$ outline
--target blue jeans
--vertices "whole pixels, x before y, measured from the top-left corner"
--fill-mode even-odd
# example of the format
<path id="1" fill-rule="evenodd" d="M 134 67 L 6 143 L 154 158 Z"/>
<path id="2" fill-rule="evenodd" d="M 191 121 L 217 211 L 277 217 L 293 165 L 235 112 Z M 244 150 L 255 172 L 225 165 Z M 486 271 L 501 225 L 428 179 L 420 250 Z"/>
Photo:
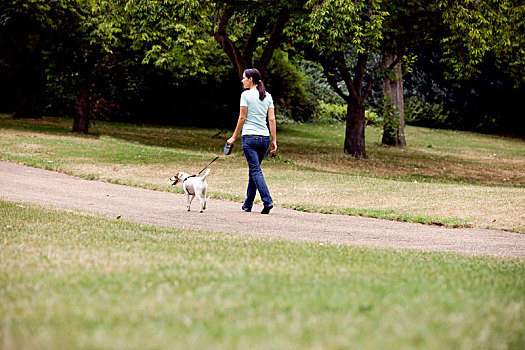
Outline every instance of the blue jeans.
<path id="1" fill-rule="evenodd" d="M 242 136 L 242 143 L 243 149 L 249 168 L 249 181 L 247 191 L 247 195 L 244 204 L 244 208 L 251 209 L 256 195 L 256 191 L 259 191 L 261 199 L 265 207 L 273 205 L 273 201 L 271 197 L 262 172 L 260 165 L 264 158 L 270 146 L 270 136 L 265 136 L 248 135 L 246 136 Z"/>

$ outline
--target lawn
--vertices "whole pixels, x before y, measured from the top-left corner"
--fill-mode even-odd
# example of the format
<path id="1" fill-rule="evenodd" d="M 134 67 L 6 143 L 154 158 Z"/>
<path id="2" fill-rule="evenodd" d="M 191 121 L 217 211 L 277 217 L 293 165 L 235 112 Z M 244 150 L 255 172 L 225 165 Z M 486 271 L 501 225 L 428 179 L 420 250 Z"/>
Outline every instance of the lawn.
<path id="1" fill-rule="evenodd" d="M 377 249 L 327 244 L 296 242 L 273 238 L 171 229 L 136 224 L 91 214 L 14 202 L 0 201 L 0 348 L 5 349 L 267 349 L 411 349 L 521 349 L 525 347 L 525 267 L 522 260 L 467 256 L 448 253 Z"/>
<path id="2" fill-rule="evenodd" d="M 367 127 L 366 147 L 369 159 L 356 160 L 342 153 L 344 125 L 291 124 L 280 126 L 278 132 L 279 149 L 277 157 L 264 160 L 263 169 L 276 205 L 306 211 L 358 215 L 404 221 L 445 225 L 449 227 L 478 227 L 525 232 L 525 144 L 524 140 L 448 130 L 437 130 L 408 126 L 406 132 L 408 148 L 383 147 L 379 144 L 381 133 L 377 128 Z M 62 118 L 45 118 L 41 120 L 15 120 L 4 114 L 0 119 L 0 159 L 60 171 L 89 179 L 105 181 L 165 191 L 181 192 L 180 187 L 171 188 L 168 178 L 178 171 L 196 173 L 222 152 L 222 148 L 231 131 L 212 129 L 144 126 L 99 122 L 92 126 L 90 135 L 76 135 L 71 132 L 71 120 Z M 242 202 L 247 180 L 247 170 L 241 147 L 237 143 L 231 156 L 223 156 L 211 166 L 212 172 L 208 180 L 211 197 Z"/>

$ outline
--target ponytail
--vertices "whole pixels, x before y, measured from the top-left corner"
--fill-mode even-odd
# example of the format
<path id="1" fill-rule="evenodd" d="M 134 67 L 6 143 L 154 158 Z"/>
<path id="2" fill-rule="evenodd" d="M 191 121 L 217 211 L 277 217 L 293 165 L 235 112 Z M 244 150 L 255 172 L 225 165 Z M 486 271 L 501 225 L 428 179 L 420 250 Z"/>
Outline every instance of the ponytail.
<path id="1" fill-rule="evenodd" d="M 264 84 L 261 79 L 261 75 L 259 71 L 257 69 L 253 68 L 245 70 L 244 74 L 245 74 L 247 78 L 253 78 L 253 83 L 257 85 L 257 89 L 259 93 L 259 98 L 262 102 L 266 96 L 266 90 Z"/>
<path id="2" fill-rule="evenodd" d="M 262 102 L 266 96 L 266 90 L 262 80 L 260 80 L 257 85 L 257 88 L 259 92 L 259 98 Z"/>

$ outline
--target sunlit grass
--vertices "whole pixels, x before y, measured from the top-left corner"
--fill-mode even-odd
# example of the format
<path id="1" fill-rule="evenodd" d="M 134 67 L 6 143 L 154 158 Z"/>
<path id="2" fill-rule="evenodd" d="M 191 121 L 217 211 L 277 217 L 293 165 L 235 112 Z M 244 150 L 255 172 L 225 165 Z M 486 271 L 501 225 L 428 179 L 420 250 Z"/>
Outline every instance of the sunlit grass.
<path id="1" fill-rule="evenodd" d="M 373 127 L 367 127 L 367 147 L 368 159 L 356 160 L 343 154 L 344 125 L 283 125 L 278 131 L 279 147 L 278 157 L 265 160 L 263 169 L 276 205 L 304 210 L 343 213 L 415 222 L 442 223 L 450 227 L 469 226 L 504 229 L 525 232 L 525 141 L 466 132 L 407 127 L 406 136 L 409 146 L 404 149 L 380 146 L 381 131 Z M 171 187 L 168 178 L 178 171 L 197 173 L 221 152 L 230 130 L 143 126 L 98 122 L 92 127 L 90 135 L 76 135 L 70 132 L 71 119 L 47 118 L 38 121 L 14 120 L 4 115 L 0 119 L 0 158 L 43 168 L 62 171 L 89 179 L 107 181 L 159 190 L 180 192 L 180 188 Z M 243 200 L 248 174 L 239 142 L 230 157 L 223 156 L 212 165 L 209 180 L 210 193 L 213 197 L 239 201 Z"/>
<path id="2" fill-rule="evenodd" d="M 161 228 L 108 219 L 100 216 L 17 203 L 0 201 L 0 349 L 108 348 L 225 349 L 356 348 L 421 349 L 520 349 L 525 343 L 525 268 L 522 260 L 464 256 L 450 253 L 406 251 L 287 241 L 280 239 Z"/>

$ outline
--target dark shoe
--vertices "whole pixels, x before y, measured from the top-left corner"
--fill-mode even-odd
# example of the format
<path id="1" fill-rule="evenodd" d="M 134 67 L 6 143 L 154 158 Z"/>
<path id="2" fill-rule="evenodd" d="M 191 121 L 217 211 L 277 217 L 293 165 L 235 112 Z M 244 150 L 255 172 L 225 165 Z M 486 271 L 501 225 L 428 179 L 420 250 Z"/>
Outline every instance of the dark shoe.
<path id="1" fill-rule="evenodd" d="M 243 211 L 247 212 L 251 212 L 251 208 L 245 207 L 243 204 L 242 209 Z"/>
<path id="2" fill-rule="evenodd" d="M 269 205 L 271 206 L 265 206 L 261 212 L 261 214 L 269 214 L 271 209 L 273 208 L 273 205 Z"/>

